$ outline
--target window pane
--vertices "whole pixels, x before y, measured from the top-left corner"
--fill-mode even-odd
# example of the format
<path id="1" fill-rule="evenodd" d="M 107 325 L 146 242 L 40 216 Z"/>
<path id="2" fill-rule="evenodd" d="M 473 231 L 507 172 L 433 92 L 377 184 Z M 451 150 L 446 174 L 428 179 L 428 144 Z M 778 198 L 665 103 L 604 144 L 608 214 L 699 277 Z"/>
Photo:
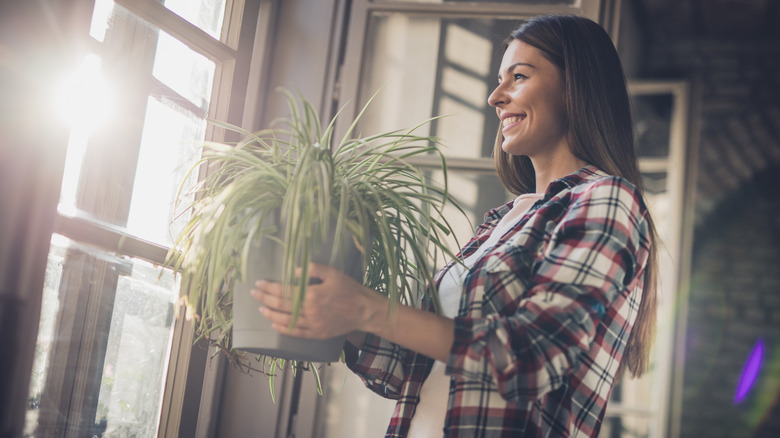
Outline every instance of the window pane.
<path id="1" fill-rule="evenodd" d="M 153 437 L 157 435 L 165 374 L 171 339 L 174 316 L 174 305 L 178 295 L 178 284 L 172 271 L 155 266 L 140 260 L 127 258 L 125 263 L 129 272 L 119 278 L 109 334 L 95 422 L 97 428 L 104 431 L 104 436 L 128 436 Z"/>
<path id="2" fill-rule="evenodd" d="M 669 154 L 670 135 L 674 95 L 666 94 L 635 95 L 631 97 L 634 114 L 637 146 L 639 158 L 666 158 Z"/>
<path id="3" fill-rule="evenodd" d="M 101 126 L 95 123 L 72 127 L 60 202 L 60 212 L 76 215 L 80 209 L 97 218 L 128 229 L 132 234 L 161 245 L 170 245 L 177 230 L 172 230 L 173 202 L 182 179 L 189 168 L 198 158 L 197 147 L 202 145 L 205 135 L 205 119 L 208 112 L 217 64 L 211 60 L 195 52 L 178 40 L 108 0 L 97 3 L 92 28 L 101 28 L 106 40 L 99 51 L 105 59 L 101 66 L 99 56 L 91 69 L 80 72 L 80 92 L 69 97 L 68 104 L 73 114 L 76 108 L 87 114 L 114 114 Z M 79 108 L 87 102 L 105 103 L 90 96 L 100 94 L 116 95 L 108 108 Z M 107 91 L 96 87 L 101 81 L 108 84 Z M 137 80 L 152 75 L 156 80 Z M 106 9 L 106 13 L 98 15 L 98 9 Z M 96 117 L 86 118 L 94 123 Z"/>
<path id="4" fill-rule="evenodd" d="M 25 435 L 44 436 L 63 430 L 88 432 L 90 436 L 156 436 L 174 319 L 174 305 L 178 297 L 179 285 L 173 272 L 137 259 L 106 252 L 71 241 L 59 235 L 53 235 L 45 281 L 41 316 L 25 429 Z M 91 397 L 79 397 L 68 393 L 69 381 L 74 381 L 98 395 L 96 406 L 90 404 Z M 68 347 L 80 346 L 84 357 L 70 355 Z"/>
<path id="5" fill-rule="evenodd" d="M 42 298 L 41 312 L 29 393 L 24 435 L 29 437 L 34 433 L 38 418 L 41 399 L 45 386 L 50 355 L 55 334 L 55 322 L 60 309 L 58 293 L 62 276 L 62 267 L 66 248 L 62 245 L 63 239 L 59 236 L 54 235 L 50 249 L 44 283 Z"/>
<path id="6" fill-rule="evenodd" d="M 174 202 L 181 183 L 190 167 L 199 158 L 199 148 L 204 138 L 206 124 L 204 120 L 190 113 L 165 104 L 154 98 L 149 98 L 140 149 L 127 227 L 128 232 L 149 241 L 169 247 L 180 230 L 178 225 L 181 221 L 174 223 Z M 189 176 L 190 183 L 194 183 L 197 173 Z"/>
<path id="7" fill-rule="evenodd" d="M 105 37 L 114 5 L 113 0 L 95 0 L 90 30 L 90 36 L 103 43 Z"/>
<path id="8" fill-rule="evenodd" d="M 448 190 L 462 206 L 466 212 L 467 220 L 452 206 L 447 207 L 445 215 L 451 223 L 455 234 L 451 240 L 449 247 L 457 252 L 471 237 L 476 227 L 482 223 L 485 213 L 494 208 L 504 204 L 515 197 L 507 192 L 496 175 L 492 173 L 478 172 L 450 171 L 447 173 L 448 179 Z M 431 172 L 431 177 L 436 181 L 442 182 L 443 174 L 439 171 Z"/>
<path id="9" fill-rule="evenodd" d="M 166 7 L 180 16 L 203 30 L 216 39 L 219 39 L 223 21 L 225 6 L 225 0 L 165 0 L 164 3 Z"/>
<path id="10" fill-rule="evenodd" d="M 205 112 L 208 108 L 214 76 L 215 66 L 214 62 L 195 52 L 178 40 L 164 32 L 160 32 L 154 62 L 153 75 L 164 84 Z"/>
<path id="11" fill-rule="evenodd" d="M 371 16 L 367 38 L 366 57 L 361 74 L 360 102 L 364 102 L 379 89 L 379 93 L 364 117 L 362 126 L 364 132 L 381 132 L 409 127 L 433 116 L 446 116 L 431 123 L 428 133 L 420 130 L 421 135 L 433 134 L 441 138 L 447 155 L 468 158 L 490 157 L 498 125 L 495 110 L 487 104 L 487 97 L 495 85 L 502 52 L 500 42 L 519 24 L 516 19 L 508 20 L 467 18 L 455 19 L 397 13 L 376 13 Z"/>
<path id="12" fill-rule="evenodd" d="M 667 172 L 646 172 L 641 175 L 645 189 L 645 195 L 649 210 L 655 220 L 655 225 L 658 232 L 662 238 L 668 235 L 670 226 L 672 226 L 672 221 L 661 219 L 669 217 L 672 213 L 672 208 L 668 193 L 668 176 Z"/>

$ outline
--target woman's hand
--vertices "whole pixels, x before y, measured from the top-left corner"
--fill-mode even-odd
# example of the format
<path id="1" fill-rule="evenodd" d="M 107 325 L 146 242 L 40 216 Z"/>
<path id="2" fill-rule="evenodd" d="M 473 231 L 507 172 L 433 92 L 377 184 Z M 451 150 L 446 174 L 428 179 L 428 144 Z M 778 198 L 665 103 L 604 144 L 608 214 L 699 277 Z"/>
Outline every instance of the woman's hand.
<path id="1" fill-rule="evenodd" d="M 265 305 L 259 312 L 271 321 L 274 329 L 282 334 L 313 339 L 325 339 L 350 333 L 350 342 L 359 347 L 363 342 L 364 336 L 357 332 L 370 333 L 441 361 L 447 361 L 454 341 L 454 320 L 400 304 L 392 317 L 388 313 L 389 300 L 384 296 L 363 286 L 339 270 L 325 265 L 311 264 L 309 268 L 309 277 L 320 279 L 322 283 L 309 285 L 295 327 L 289 328 L 292 318 L 290 300 L 283 295 L 282 284 L 259 280 L 251 292 L 252 296 Z"/>
<path id="2" fill-rule="evenodd" d="M 295 326 L 290 329 L 292 319 L 290 298 L 283 295 L 282 283 L 274 283 L 263 280 L 257 281 L 251 295 L 266 306 L 259 307 L 260 313 L 271 321 L 274 330 L 287 335 L 315 339 L 325 339 L 364 329 L 365 324 L 379 311 L 386 299 L 379 294 L 366 288 L 338 269 L 329 266 L 312 263 L 309 267 L 309 277 L 320 279 L 321 283 L 309 285 Z"/>

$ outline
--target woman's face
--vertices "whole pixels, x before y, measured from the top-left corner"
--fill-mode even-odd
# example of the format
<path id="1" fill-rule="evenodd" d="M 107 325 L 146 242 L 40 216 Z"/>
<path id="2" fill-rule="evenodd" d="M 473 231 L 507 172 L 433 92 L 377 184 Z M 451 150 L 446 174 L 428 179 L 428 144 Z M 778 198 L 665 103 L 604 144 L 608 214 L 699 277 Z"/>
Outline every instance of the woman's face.
<path id="1" fill-rule="evenodd" d="M 501 148 L 511 155 L 526 155 L 533 159 L 545 154 L 553 156 L 563 147 L 568 151 L 567 138 L 568 126 L 564 100 L 564 85 L 561 71 L 536 48 L 519 40 L 512 40 L 504 54 L 499 72 L 498 85 L 488 98 L 488 103 L 496 108 L 497 114 L 501 121 L 504 140 Z"/>

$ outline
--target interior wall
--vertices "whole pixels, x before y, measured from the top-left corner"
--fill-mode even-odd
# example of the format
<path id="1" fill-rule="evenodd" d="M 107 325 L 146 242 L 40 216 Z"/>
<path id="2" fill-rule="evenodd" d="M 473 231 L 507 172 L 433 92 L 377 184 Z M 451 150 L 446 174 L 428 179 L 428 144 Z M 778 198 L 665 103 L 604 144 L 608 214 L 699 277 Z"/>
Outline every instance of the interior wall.
<path id="1" fill-rule="evenodd" d="M 269 36 L 270 51 L 265 58 L 256 62 L 264 63 L 262 77 L 266 79 L 258 91 L 259 97 L 258 108 L 251 109 L 257 116 L 256 125 L 247 129 L 263 129 L 273 120 L 288 113 L 285 96 L 276 89 L 282 87 L 302 95 L 317 108 L 324 109 L 332 71 L 331 62 L 335 57 L 331 51 L 333 39 L 339 34 L 335 31 L 344 8 L 344 0 L 286 0 L 276 3 L 277 9 L 270 9 L 275 15 L 270 21 L 274 27 Z M 216 393 L 212 401 L 216 406 L 201 406 L 201 416 L 213 413 L 208 430 L 204 428 L 199 432 L 218 437 L 236 437 L 251 436 L 261 438 L 296 436 L 313 436 L 320 397 L 316 396 L 316 385 L 310 372 L 304 372 L 300 400 L 294 400 L 293 378 L 290 372 L 280 373 L 274 380 L 276 399 L 272 401 L 269 378 L 258 372 L 247 372 L 225 362 L 218 365 L 211 364 L 206 381 L 215 380 Z M 292 425 L 287 420 L 291 409 L 299 411 Z M 213 360 L 225 361 L 221 357 Z"/>
<path id="2" fill-rule="evenodd" d="M 773 167 L 746 183 L 720 203 L 707 217 L 697 230 L 690 293 L 684 389 L 682 406 L 681 437 L 780 437 L 780 311 L 780 247 L 780 201 L 776 189 L 780 183 L 780 168 Z M 761 353 L 764 359 L 757 358 L 751 369 L 750 357 Z"/>
<path id="3" fill-rule="evenodd" d="M 650 78 L 684 79 L 692 82 L 694 90 L 691 119 L 692 139 L 698 139 L 698 155 L 694 164 L 697 176 L 695 205 L 686 206 L 694 210 L 696 226 L 687 322 L 680 420 L 680 437 L 720 436 L 780 437 L 779 383 L 778 298 L 780 294 L 777 266 L 780 256 L 777 246 L 778 230 L 777 178 L 772 176 L 780 169 L 780 65 L 780 45 L 775 37 L 749 39 L 723 31 L 716 36 L 656 36 L 643 50 L 641 75 Z M 764 353 L 755 382 L 744 399 L 737 401 L 735 397 L 747 360 L 760 338 L 763 342 Z"/>
<path id="4" fill-rule="evenodd" d="M 647 47 L 642 74 L 647 77 L 658 78 L 688 79 L 698 91 L 693 107 L 699 109 L 692 116 L 692 126 L 699 126 L 699 155 L 697 165 L 696 209 L 697 223 L 701 223 L 725 196 L 736 191 L 757 174 L 780 163 L 780 74 L 780 40 L 743 40 L 720 38 L 689 38 L 683 39 L 657 40 Z"/>

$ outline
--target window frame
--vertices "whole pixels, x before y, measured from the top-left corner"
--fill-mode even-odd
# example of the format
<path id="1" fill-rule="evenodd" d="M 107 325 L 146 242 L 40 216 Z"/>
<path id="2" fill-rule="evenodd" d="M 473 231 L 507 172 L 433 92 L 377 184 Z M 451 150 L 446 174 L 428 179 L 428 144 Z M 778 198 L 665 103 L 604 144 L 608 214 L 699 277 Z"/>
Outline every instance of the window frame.
<path id="1" fill-rule="evenodd" d="M 207 118 L 242 125 L 247 114 L 256 115 L 256 111 L 244 111 L 245 107 L 256 106 L 257 99 L 247 95 L 250 70 L 259 69 L 253 57 L 264 53 L 257 44 L 265 47 L 267 40 L 257 39 L 256 26 L 269 24 L 267 17 L 264 22 L 257 20 L 261 10 L 268 12 L 270 0 L 226 0 L 221 37 L 217 40 L 154 0 L 114 0 L 115 4 L 128 10 L 134 17 L 144 20 L 182 42 L 196 52 L 214 61 L 216 66 Z M 205 349 L 193 344 L 194 329 L 191 322 L 178 317 L 175 322 L 162 403 L 158 436 L 193 436 L 196 426 L 180 420 L 198 415 L 204 374 L 207 365 Z M 54 217 L 52 232 L 83 244 L 91 245 L 101 250 L 144 260 L 157 265 L 164 265 L 169 248 L 131 235 L 120 226 L 114 225 L 82 215 L 70 216 L 58 211 Z M 67 399 L 67 404 L 80 406 L 95 403 L 100 385 L 99 376 L 95 387 L 95 376 L 89 377 L 92 354 L 87 354 L 84 364 L 60 373 L 54 380 L 65 379 L 63 383 L 44 389 L 56 393 L 52 403 L 59 404 Z M 77 411 L 73 420 L 56 421 L 50 428 L 62 434 L 71 434 L 89 427 L 92 418 L 85 418 Z M 205 140 L 224 141 L 225 131 L 208 123 Z M 90 338 L 68 346 L 61 352 L 61 358 L 66 358 L 76 347 L 79 351 L 92 344 Z M 91 51 L 102 57 L 102 43 L 87 36 L 87 44 Z M 74 288 L 74 294 L 87 302 L 94 301 L 89 292 Z M 158 82 L 152 81 L 151 87 L 166 87 Z M 90 2 L 89 14 L 91 18 L 94 2 Z M 136 167 L 125 164 L 129 171 L 134 172 Z M 176 95 L 172 90 L 166 88 L 165 93 Z M 83 320 L 99 319 L 86 315 Z M 153 92 L 148 87 L 140 93 Z M 260 75 L 255 72 L 254 79 L 258 80 Z M 99 195 L 94 202 L 101 203 Z M 101 304 L 91 308 L 106 306 Z"/>

